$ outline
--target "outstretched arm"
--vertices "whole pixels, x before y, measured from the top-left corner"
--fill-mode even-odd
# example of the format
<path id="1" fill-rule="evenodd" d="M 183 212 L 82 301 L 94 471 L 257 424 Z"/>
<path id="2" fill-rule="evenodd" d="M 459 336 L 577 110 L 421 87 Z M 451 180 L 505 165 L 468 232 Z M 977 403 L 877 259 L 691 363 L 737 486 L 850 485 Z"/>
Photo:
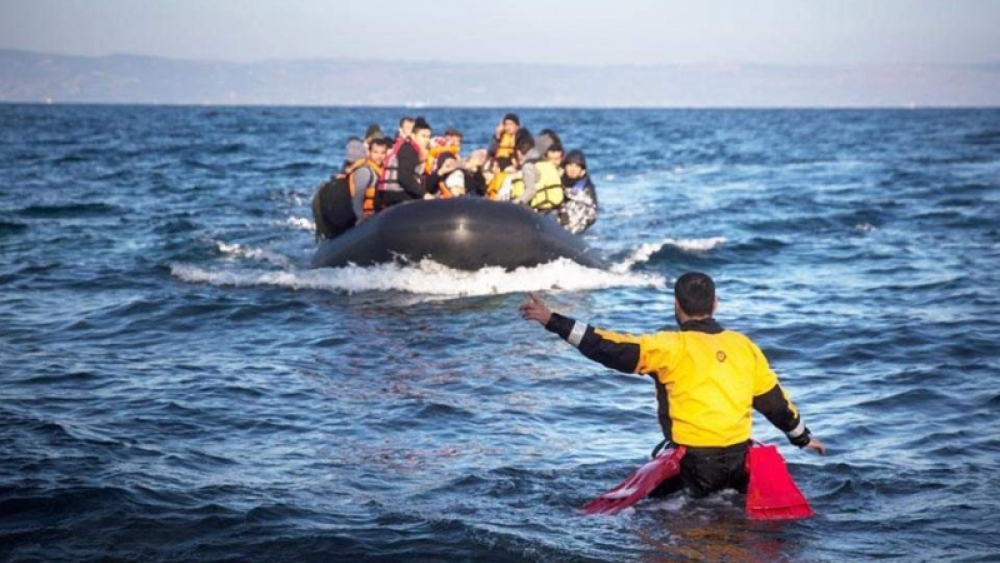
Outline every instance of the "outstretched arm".
<path id="1" fill-rule="evenodd" d="M 647 373 L 648 355 L 644 357 L 641 343 L 643 338 L 601 330 L 551 311 L 542 299 L 530 292 L 528 299 L 520 308 L 521 315 L 526 320 L 539 322 L 548 330 L 555 333 L 572 345 L 578 348 L 583 355 L 612 369 L 627 373 Z"/>

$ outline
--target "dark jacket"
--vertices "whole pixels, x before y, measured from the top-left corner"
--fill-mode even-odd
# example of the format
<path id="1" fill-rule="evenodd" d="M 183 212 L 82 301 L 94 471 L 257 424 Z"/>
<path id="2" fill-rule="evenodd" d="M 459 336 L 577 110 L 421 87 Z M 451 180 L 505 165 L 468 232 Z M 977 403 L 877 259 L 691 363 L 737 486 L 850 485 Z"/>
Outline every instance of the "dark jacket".
<path id="1" fill-rule="evenodd" d="M 423 199 L 427 192 L 424 175 L 422 173 L 423 162 L 419 154 L 412 144 L 407 143 L 401 146 L 397 155 L 398 163 L 398 180 L 399 184 L 410 199 Z"/>

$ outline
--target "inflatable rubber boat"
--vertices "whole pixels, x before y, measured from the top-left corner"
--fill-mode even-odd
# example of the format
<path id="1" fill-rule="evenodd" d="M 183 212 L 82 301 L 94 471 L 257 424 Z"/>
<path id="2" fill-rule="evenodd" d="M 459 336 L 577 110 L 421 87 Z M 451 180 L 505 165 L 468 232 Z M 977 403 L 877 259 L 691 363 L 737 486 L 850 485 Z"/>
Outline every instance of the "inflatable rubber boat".
<path id="1" fill-rule="evenodd" d="M 429 259 L 451 268 L 472 271 L 491 266 L 497 266 L 508 270 L 539 265 L 564 257 L 589 267 L 602 267 L 601 263 L 580 237 L 567 232 L 553 218 L 538 214 L 520 205 L 478 198 L 466 197 L 453 199 L 413 201 L 391 207 L 335 238 L 321 243 L 313 258 L 313 267 L 342 267 L 351 264 L 362 266 L 397 261 L 415 261 Z"/>

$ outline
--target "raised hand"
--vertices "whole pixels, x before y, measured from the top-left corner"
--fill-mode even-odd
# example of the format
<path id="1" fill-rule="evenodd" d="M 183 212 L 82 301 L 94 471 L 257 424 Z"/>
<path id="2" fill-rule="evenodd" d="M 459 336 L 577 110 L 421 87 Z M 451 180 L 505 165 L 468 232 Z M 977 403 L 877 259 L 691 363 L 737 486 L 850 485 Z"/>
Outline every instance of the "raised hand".
<path id="1" fill-rule="evenodd" d="M 533 320 L 538 322 L 544 326 L 551 320 L 552 313 L 543 300 L 539 298 L 536 294 L 529 292 L 527 301 L 522 304 L 519 309 L 522 318 L 529 321 Z"/>

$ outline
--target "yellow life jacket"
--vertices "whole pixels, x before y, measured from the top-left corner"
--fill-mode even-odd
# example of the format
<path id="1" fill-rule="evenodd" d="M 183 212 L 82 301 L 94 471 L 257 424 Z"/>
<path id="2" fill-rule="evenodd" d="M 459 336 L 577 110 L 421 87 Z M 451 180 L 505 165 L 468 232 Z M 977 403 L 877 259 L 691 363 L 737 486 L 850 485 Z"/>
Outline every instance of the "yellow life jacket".
<path id="1" fill-rule="evenodd" d="M 501 200 L 500 194 L 510 174 L 505 171 L 501 171 L 494 176 L 487 187 L 487 197 L 492 200 L 497 201 Z M 512 200 L 520 197 L 524 191 L 524 185 L 522 179 L 514 178 L 510 184 L 511 190 L 508 199 Z"/>
<path id="2" fill-rule="evenodd" d="M 515 148 L 515 136 L 509 133 L 503 132 L 497 144 L 496 157 L 499 158 L 511 158 L 514 156 Z"/>
<path id="3" fill-rule="evenodd" d="M 493 176 L 487 187 L 487 197 L 491 200 L 495 201 L 499 199 L 499 192 L 507 176 L 507 172 L 501 171 Z"/>
<path id="4" fill-rule="evenodd" d="M 537 160 L 534 164 L 539 173 L 536 192 L 529 205 L 534 211 L 547 212 L 559 207 L 565 199 L 565 195 L 560 174 L 557 169 L 551 162 L 544 160 Z"/>

